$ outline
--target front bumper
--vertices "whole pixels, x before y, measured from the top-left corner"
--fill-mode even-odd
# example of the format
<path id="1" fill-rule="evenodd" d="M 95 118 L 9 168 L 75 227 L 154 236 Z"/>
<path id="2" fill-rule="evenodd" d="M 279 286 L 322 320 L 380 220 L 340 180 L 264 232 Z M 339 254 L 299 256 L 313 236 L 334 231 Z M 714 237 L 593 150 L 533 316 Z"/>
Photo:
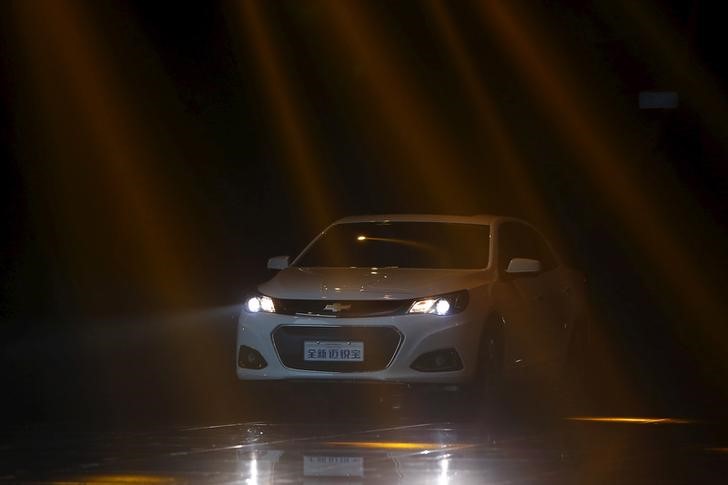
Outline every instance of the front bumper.
<path id="1" fill-rule="evenodd" d="M 479 337 L 484 318 L 470 308 L 463 312 L 449 316 L 425 315 L 419 314 L 364 318 L 322 318 L 264 313 L 242 313 L 239 319 L 237 335 L 237 349 L 244 346 L 257 350 L 268 364 L 262 369 L 249 369 L 236 366 L 238 378 L 242 380 L 273 381 L 279 380 L 360 381 L 402 383 L 463 384 L 471 378 L 476 367 Z M 295 368 L 290 365 L 291 360 L 277 347 L 273 335 L 278 329 L 295 327 L 314 327 L 338 328 L 343 331 L 375 327 L 394 329 L 401 337 L 390 359 L 375 370 L 359 370 L 350 367 L 346 372 Z M 428 372 L 416 370 L 411 367 L 412 363 L 423 354 L 443 349 L 455 349 L 462 363 L 461 370 Z M 365 347 L 365 359 L 377 349 Z"/>

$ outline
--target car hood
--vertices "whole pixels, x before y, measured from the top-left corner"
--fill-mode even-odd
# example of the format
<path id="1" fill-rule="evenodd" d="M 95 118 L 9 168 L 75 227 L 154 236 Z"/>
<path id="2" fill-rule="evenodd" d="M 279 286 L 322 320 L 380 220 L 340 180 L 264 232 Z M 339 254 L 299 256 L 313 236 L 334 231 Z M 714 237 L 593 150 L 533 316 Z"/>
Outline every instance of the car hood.
<path id="1" fill-rule="evenodd" d="M 307 268 L 292 267 L 281 271 L 273 278 L 258 287 L 263 294 L 276 298 L 297 299 L 368 300 L 391 299 L 407 299 L 434 295 L 471 288 L 490 282 L 493 274 L 486 270 L 420 269 L 402 268 Z"/>

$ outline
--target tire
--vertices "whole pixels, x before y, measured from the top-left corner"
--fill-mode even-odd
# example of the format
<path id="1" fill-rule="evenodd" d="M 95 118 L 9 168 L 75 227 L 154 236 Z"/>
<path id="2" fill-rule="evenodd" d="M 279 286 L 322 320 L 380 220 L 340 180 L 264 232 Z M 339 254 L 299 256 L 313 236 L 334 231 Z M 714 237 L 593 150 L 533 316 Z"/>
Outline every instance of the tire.
<path id="1" fill-rule="evenodd" d="M 586 319 L 580 319 L 575 323 L 567 350 L 565 362 L 565 367 L 562 373 L 562 390 L 567 411 L 578 411 L 585 403 L 587 394 L 586 389 L 587 377 L 589 366 L 588 358 L 589 354 L 588 345 L 588 323 Z"/>
<path id="2" fill-rule="evenodd" d="M 504 333 L 503 329 L 505 321 L 500 315 L 492 315 L 486 322 L 480 340 L 478 352 L 478 366 L 471 387 L 471 400 L 476 416 L 480 417 L 497 409 L 504 399 L 503 365 L 504 361 Z"/>

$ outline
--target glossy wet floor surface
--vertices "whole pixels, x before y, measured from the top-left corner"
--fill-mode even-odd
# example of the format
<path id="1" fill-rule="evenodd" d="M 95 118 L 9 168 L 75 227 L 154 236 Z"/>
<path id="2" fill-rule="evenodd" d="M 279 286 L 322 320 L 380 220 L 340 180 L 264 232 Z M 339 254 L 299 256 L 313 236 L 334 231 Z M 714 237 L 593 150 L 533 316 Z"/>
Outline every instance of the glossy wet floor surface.
<path id="1" fill-rule="evenodd" d="M 725 483 L 728 479 L 728 434 L 725 427 L 715 422 L 663 419 L 537 419 L 496 416 L 479 420 L 428 422 L 406 419 L 388 423 L 366 422 L 266 422 L 220 423 L 201 426 L 164 427 L 143 431 L 85 431 L 67 426 L 33 426 L 4 430 L 0 452 L 0 479 L 11 482 L 66 483 L 298 483 L 315 484 L 396 483 L 479 484 L 526 483 Z"/>

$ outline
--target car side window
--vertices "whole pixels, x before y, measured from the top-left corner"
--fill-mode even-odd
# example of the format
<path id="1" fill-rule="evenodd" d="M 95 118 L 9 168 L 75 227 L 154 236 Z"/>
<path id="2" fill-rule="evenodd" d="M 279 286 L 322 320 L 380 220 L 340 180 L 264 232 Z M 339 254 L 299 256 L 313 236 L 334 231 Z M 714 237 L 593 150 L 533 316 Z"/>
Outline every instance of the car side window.
<path id="1" fill-rule="evenodd" d="M 541 261 L 543 269 L 547 271 L 554 268 L 558 265 L 557 261 L 546 241 L 534 230 L 528 226 L 515 222 L 503 222 L 499 228 L 499 241 L 498 256 L 499 267 L 501 271 L 505 271 L 511 259 L 516 258 L 521 258 L 536 259 Z"/>

